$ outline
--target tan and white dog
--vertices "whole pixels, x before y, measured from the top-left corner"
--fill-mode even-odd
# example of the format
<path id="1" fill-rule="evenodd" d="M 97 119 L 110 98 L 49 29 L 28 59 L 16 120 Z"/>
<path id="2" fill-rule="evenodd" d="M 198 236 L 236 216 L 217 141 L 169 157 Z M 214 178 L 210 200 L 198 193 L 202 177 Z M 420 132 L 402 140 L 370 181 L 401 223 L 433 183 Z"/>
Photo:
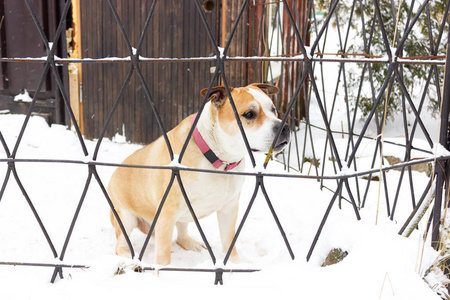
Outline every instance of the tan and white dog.
<path id="1" fill-rule="evenodd" d="M 223 86 L 212 88 L 206 105 L 199 119 L 194 135 L 190 140 L 182 160 L 182 164 L 191 168 L 244 171 L 244 160 L 247 150 L 241 134 L 231 105 Z M 119 167 L 112 176 L 108 188 L 109 195 L 128 235 L 136 227 L 145 233 L 149 231 L 150 225 L 171 178 L 171 170 L 165 170 Z M 238 213 L 238 201 L 245 177 L 201 172 L 181 172 L 182 182 L 196 215 L 199 219 L 217 212 L 222 248 L 227 251 L 235 235 L 235 226 Z M 229 88 L 252 151 L 268 152 L 281 125 L 281 120 L 277 118 L 276 110 L 269 96 L 278 92 L 278 87 L 266 84 L 259 83 L 239 88 Z M 155 255 L 157 264 L 165 265 L 170 264 L 173 230 L 177 227 L 177 243 L 186 250 L 200 251 L 204 246 L 189 237 L 187 227 L 193 219 L 176 181 L 172 186 L 155 227 Z M 171 160 L 164 140 L 161 136 L 156 141 L 137 151 L 124 160 L 123 164 L 135 165 L 164 166 L 170 164 Z M 180 152 L 191 128 L 195 115 L 191 115 L 166 134 L 175 154 Z M 111 219 L 117 237 L 116 254 L 123 256 L 131 256 L 125 239 L 115 218 L 111 213 Z M 285 125 L 273 151 L 280 152 L 290 140 L 289 126 Z M 234 248 L 229 259 L 233 262 L 239 262 L 239 257 Z M 204 97 L 208 89 L 203 89 L 200 94 Z"/>

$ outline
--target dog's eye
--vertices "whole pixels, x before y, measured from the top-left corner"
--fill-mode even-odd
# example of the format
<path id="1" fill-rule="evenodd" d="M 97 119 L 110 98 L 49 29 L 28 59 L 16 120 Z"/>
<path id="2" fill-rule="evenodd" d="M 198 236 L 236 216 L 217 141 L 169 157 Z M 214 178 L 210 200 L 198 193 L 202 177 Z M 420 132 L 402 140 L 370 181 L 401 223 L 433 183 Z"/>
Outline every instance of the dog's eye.
<path id="1" fill-rule="evenodd" d="M 244 118 L 248 119 L 252 119 L 256 117 L 256 115 L 253 111 L 249 111 L 243 114 L 243 116 Z"/>

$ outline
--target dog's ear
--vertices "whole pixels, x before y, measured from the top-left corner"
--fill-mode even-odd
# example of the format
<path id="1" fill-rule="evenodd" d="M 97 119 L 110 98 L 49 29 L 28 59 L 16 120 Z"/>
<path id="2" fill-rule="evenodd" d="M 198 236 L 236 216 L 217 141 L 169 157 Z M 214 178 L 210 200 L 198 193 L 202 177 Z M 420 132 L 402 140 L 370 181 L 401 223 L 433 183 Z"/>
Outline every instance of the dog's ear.
<path id="1" fill-rule="evenodd" d="M 208 100 L 209 100 L 217 107 L 221 107 L 227 97 L 226 90 L 227 89 L 223 86 L 217 86 L 212 88 L 208 96 Z M 200 93 L 202 97 L 206 97 L 205 96 L 208 90 L 207 88 L 203 89 L 202 89 Z M 230 93 L 233 89 L 234 88 L 230 87 L 229 87 Z"/>
<path id="2" fill-rule="evenodd" d="M 273 95 L 278 93 L 279 91 L 278 87 L 275 86 L 270 84 L 262 83 L 254 83 L 249 86 L 254 86 L 259 88 L 260 89 L 265 93 L 268 95 Z"/>

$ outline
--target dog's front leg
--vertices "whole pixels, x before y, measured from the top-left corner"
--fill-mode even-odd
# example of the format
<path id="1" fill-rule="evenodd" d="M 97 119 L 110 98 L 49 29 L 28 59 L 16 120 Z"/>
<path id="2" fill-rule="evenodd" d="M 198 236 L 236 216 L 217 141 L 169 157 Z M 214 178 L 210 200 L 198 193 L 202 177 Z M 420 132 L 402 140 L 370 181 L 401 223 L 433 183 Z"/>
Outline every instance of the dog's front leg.
<path id="1" fill-rule="evenodd" d="M 218 221 L 223 250 L 225 252 L 229 251 L 230 246 L 235 235 L 235 228 L 238 212 L 238 201 L 232 201 L 226 205 L 223 209 L 217 212 Z M 236 250 L 236 247 L 234 246 L 230 255 L 230 259 L 233 263 L 237 263 L 240 261 L 239 256 Z"/>
<path id="2" fill-rule="evenodd" d="M 169 265 L 171 261 L 172 238 L 175 225 L 176 222 L 174 214 L 161 214 L 159 220 L 157 221 L 155 233 L 155 257 L 156 255 L 155 263 L 161 265 Z"/>

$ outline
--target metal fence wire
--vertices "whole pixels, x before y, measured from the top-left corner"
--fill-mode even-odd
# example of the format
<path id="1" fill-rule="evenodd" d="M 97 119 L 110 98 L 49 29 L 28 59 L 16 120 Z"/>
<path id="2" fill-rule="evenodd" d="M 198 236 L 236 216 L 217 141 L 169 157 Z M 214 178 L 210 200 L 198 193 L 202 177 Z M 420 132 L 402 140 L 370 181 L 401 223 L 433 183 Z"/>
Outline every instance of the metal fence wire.
<path id="1" fill-rule="evenodd" d="M 411 214 L 399 234 L 414 226 L 413 222 L 429 198 L 429 190 L 435 187 L 435 197 L 428 225 L 431 229 L 433 245 L 438 245 L 442 207 L 446 207 L 447 194 L 448 155 L 433 155 L 434 143 L 420 113 L 427 108 L 430 90 L 434 91 L 434 96 L 439 112 L 439 143 L 449 150 L 450 76 L 442 76 L 449 73 L 449 56 L 441 51 L 449 39 L 448 19 L 450 4 L 446 3 L 440 12 L 438 25 L 432 10 L 433 1 L 356 0 L 352 1 L 242 1 L 225 45 L 221 48 L 210 29 L 202 0 L 193 0 L 215 54 L 210 57 L 159 58 L 142 57 L 140 52 L 157 5 L 164 5 L 162 1 L 154 0 L 151 5 L 137 45 L 131 43 L 113 0 L 106 0 L 124 40 L 129 56 L 115 59 L 101 58 L 86 58 L 78 59 L 56 56 L 54 47 L 59 39 L 64 39 L 67 15 L 72 1 L 66 1 L 54 40 L 50 42 L 29 0 L 24 0 L 49 55 L 41 58 L 0 57 L 2 63 L 20 62 L 44 64 L 44 70 L 22 127 L 13 147 L 9 148 L 0 130 L 0 139 L 5 155 L 0 160 L 7 168 L 0 192 L 0 201 L 8 185 L 12 180 L 16 182 L 38 223 L 52 254 L 61 262 L 53 264 L 0 261 L 1 265 L 49 267 L 55 269 L 50 282 L 62 277 L 64 268 L 86 268 L 90 266 L 64 263 L 66 251 L 89 188 L 95 183 L 100 187 L 125 237 L 133 257 L 142 258 L 170 189 L 178 183 L 213 263 L 216 264 L 216 258 L 185 192 L 180 174 L 184 172 L 208 172 L 256 178 L 254 191 L 223 262 L 225 267 L 233 247 L 240 235 L 258 193 L 262 192 L 291 258 L 294 259 L 294 252 L 271 201 L 272 196 L 266 190 L 264 178 L 273 177 L 320 181 L 322 188 L 332 190 L 332 196 L 306 258 L 310 258 L 333 207 L 345 200 L 354 208 L 355 218 L 360 219 L 360 211 L 365 205 L 370 184 L 378 173 L 386 196 L 387 214 L 393 219 L 398 201 L 412 201 Z M 142 64 L 154 64 L 161 61 L 175 63 L 194 61 L 215 63 L 214 77 L 209 84 L 207 95 L 219 80 L 225 87 L 253 168 L 257 165 L 238 115 L 230 90 L 226 70 L 228 61 L 253 64 L 260 70 L 259 80 L 278 84 L 289 68 L 297 68 L 296 76 L 286 80 L 290 83 L 287 93 L 274 98 L 284 123 L 288 123 L 296 134 L 288 150 L 276 159 L 283 161 L 288 172 L 280 174 L 255 169 L 255 172 L 212 171 L 182 167 L 183 157 L 196 124 L 208 99 L 204 98 L 181 153 L 174 153 L 163 123 L 141 68 Z M 125 100 L 122 93 L 134 75 L 141 83 L 172 159 L 179 163 L 168 166 L 127 165 L 98 161 L 98 153 L 112 117 L 120 102 Z M 171 179 L 140 253 L 136 253 L 97 171 L 98 167 L 120 167 L 171 170 Z M 128 66 L 128 73 L 102 129 L 93 153 L 89 153 L 70 105 L 68 90 L 57 70 L 58 66 L 71 63 L 91 64 L 108 63 L 121 63 Z M 86 166 L 87 178 L 62 248 L 58 252 L 15 166 L 26 163 L 76 164 Z M 49 73 L 54 76 L 86 160 L 72 160 L 17 158 L 17 154 L 30 121 L 37 98 Z M 258 6 L 264 7 L 259 32 L 255 32 L 260 42 L 264 39 L 265 53 L 252 56 L 228 56 L 229 50 L 242 16 Z M 404 161 L 393 165 L 384 164 L 378 167 L 376 160 L 383 156 L 383 144 L 394 143 L 383 139 L 390 97 L 397 97 L 400 114 L 404 119 L 404 143 L 396 142 L 396 146 L 404 148 Z M 417 56 L 404 56 L 406 46 L 410 46 L 413 34 L 423 28 L 427 29 L 425 50 L 428 54 Z M 409 66 L 420 68 L 425 75 L 421 83 L 419 100 L 414 99 L 405 78 Z M 431 164 L 431 173 L 427 187 L 419 192 L 413 183 L 412 170 L 416 164 Z M 348 127 L 338 131 L 331 126 L 338 94 L 344 95 Z M 366 138 L 376 142 L 369 168 L 357 169 L 357 154 Z M 253 272 L 258 270 L 217 268 L 210 269 L 163 268 L 159 271 L 182 271 L 211 272 L 215 274 L 215 283 L 223 284 L 222 273 L 227 272 Z M 401 174 L 395 195 L 390 195 L 386 183 L 386 172 L 392 169 L 399 169 Z M 338 29 L 338 46 L 336 53 L 326 53 L 327 33 L 334 26 Z M 301 173 L 305 162 L 307 143 L 312 151 L 311 163 L 315 175 Z M 337 82 L 323 82 L 328 68 L 338 65 Z M 325 131 L 327 143 L 320 148 L 314 141 L 313 130 Z M 410 199 L 399 199 L 399 190 L 408 178 L 410 183 Z M 362 46 L 358 49 L 349 44 L 355 25 L 361 34 L 358 39 Z M 362 126 L 355 127 L 365 97 L 369 99 Z M 430 147 L 424 150 L 414 143 L 419 130 Z M 296 6 L 303 4 L 306 24 L 300 24 Z M 345 137 L 346 143 L 345 152 L 338 148 L 336 135 Z M 324 164 L 332 164 L 335 174 L 324 174 Z M 310 115 L 320 115 L 323 124 L 312 124 Z M 384 70 L 382 81 L 377 85 L 376 68 Z M 427 158 L 413 159 L 412 151 L 421 151 Z M 370 136 L 367 129 L 375 123 L 376 135 Z M 263 168 L 272 162 L 272 153 L 268 153 Z M 407 8 L 406 18 L 400 20 L 401 12 Z M 325 85 L 332 88 L 335 92 L 325 93 Z M 388 7 L 389 16 L 382 15 L 382 9 Z M 278 36 L 288 37 L 285 41 L 276 42 Z M 288 21 L 289 26 L 282 26 L 281 17 Z M 282 125 L 271 147 L 280 136 Z M 316 148 L 325 149 L 322 157 Z M 406 120 L 407 111 L 413 118 Z M 395 28 L 394 40 L 390 32 Z M 334 101 L 326 101 L 326 97 L 332 97 Z M 435 24 L 436 30 L 432 30 L 430 24 Z M 142 268 L 142 272 L 154 268 Z M 354 86 L 350 84 L 352 75 Z"/>

